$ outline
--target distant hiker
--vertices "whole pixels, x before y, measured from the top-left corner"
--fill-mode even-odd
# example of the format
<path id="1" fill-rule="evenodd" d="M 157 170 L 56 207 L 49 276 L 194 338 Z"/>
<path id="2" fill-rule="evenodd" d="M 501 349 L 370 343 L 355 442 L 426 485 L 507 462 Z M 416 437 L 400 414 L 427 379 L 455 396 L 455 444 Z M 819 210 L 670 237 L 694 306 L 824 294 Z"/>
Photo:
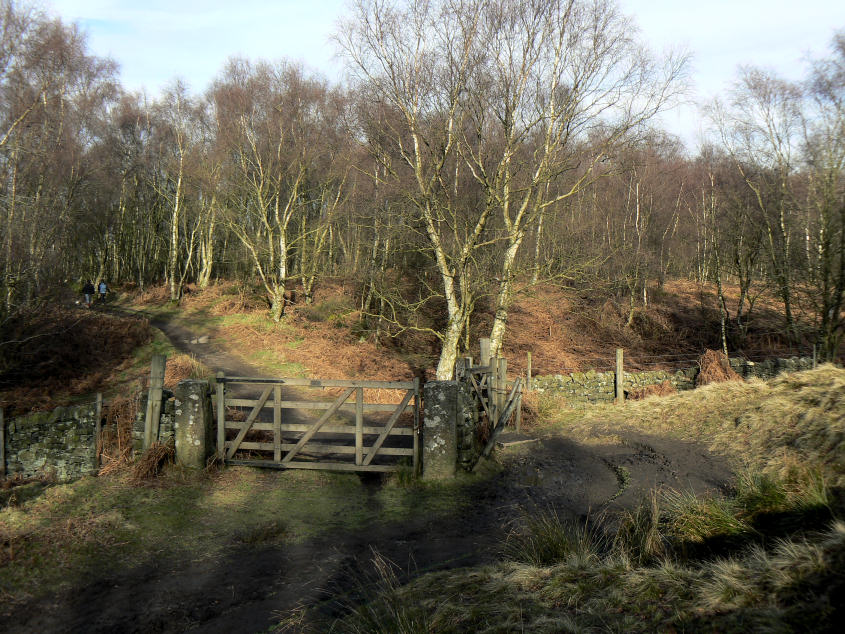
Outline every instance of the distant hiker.
<path id="1" fill-rule="evenodd" d="M 102 303 L 104 303 L 106 298 L 106 294 L 108 290 L 107 286 L 104 280 L 100 280 L 98 287 L 99 298 Z"/>
<path id="2" fill-rule="evenodd" d="M 95 288 L 91 280 L 88 280 L 81 290 L 84 295 L 85 301 L 85 306 L 90 308 L 92 301 L 93 296 L 95 292 Z"/>

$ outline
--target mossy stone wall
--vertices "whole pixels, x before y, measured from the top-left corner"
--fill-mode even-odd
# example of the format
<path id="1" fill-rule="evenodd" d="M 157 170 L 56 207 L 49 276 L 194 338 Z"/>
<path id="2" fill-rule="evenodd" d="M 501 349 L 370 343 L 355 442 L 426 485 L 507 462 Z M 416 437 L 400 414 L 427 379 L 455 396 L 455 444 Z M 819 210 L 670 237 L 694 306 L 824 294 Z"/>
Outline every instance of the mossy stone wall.
<path id="1" fill-rule="evenodd" d="M 68 481 L 98 471 L 95 434 L 96 422 L 96 404 L 87 404 L 77 406 L 61 407 L 49 412 L 36 412 L 7 421 L 5 437 L 6 472 L 8 476 L 34 477 L 53 476 L 62 481 Z"/>
<path id="2" fill-rule="evenodd" d="M 585 407 L 592 404 L 613 402 L 615 395 L 615 371 L 600 372 L 592 371 L 532 377 L 532 388 L 539 392 L 552 392 L 563 396 L 570 407 Z M 668 381 L 679 391 L 694 389 L 699 368 L 696 366 L 675 371 L 658 370 L 656 371 L 624 372 L 623 390 L 627 392 Z M 781 373 L 809 369 L 813 366 L 813 359 L 793 357 L 766 360 L 762 362 L 751 362 L 744 359 L 733 358 L 729 360 L 733 369 L 744 378 L 753 378 L 769 379 Z"/>

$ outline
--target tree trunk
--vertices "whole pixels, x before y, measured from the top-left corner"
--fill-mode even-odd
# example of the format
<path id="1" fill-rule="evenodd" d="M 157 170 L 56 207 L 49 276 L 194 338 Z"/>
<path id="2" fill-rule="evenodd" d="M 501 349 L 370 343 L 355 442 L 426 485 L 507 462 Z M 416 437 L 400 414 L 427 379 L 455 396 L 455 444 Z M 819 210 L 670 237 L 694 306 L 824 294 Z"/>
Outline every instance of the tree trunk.
<path id="1" fill-rule="evenodd" d="M 171 224 L 169 253 L 167 275 L 169 281 L 171 301 L 178 301 L 181 294 L 181 285 L 177 274 L 178 260 L 179 227 L 181 208 L 180 202 L 181 194 L 182 180 L 183 160 L 180 154 L 175 196 L 171 218 Z"/>
<path id="2" fill-rule="evenodd" d="M 506 251 L 504 256 L 501 270 L 502 275 L 496 301 L 495 313 L 490 336 L 490 344 L 491 356 L 495 357 L 499 356 L 503 346 L 503 339 L 506 331 L 508 310 L 512 301 L 512 288 L 513 270 L 517 254 L 524 237 L 524 232 L 519 232 Z"/>

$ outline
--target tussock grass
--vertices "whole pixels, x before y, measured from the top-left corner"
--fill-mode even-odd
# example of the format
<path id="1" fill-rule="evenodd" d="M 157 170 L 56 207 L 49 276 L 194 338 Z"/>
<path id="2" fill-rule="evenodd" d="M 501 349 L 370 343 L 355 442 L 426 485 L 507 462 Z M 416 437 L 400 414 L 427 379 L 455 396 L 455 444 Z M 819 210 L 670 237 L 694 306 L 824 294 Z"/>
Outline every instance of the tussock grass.
<path id="1" fill-rule="evenodd" d="M 553 508 L 545 511 L 527 516 L 519 527 L 510 531 L 505 541 L 503 552 L 506 559 L 538 566 L 549 565 L 565 561 L 576 561 L 583 565 L 594 563 L 608 547 L 610 542 L 604 530 L 601 518 L 597 521 L 570 519 L 562 519 Z"/>
<path id="2" fill-rule="evenodd" d="M 691 492 L 668 491 L 663 495 L 664 507 L 662 519 L 669 534 L 677 540 L 684 542 L 701 543 L 708 539 L 719 536 L 732 536 L 744 533 L 750 530 L 750 526 L 738 515 L 738 506 L 736 500 L 717 497 L 701 497 Z"/>
<path id="3" fill-rule="evenodd" d="M 778 631 L 816 631 L 833 629 L 837 593 L 842 591 L 841 566 L 845 552 L 845 524 L 837 522 L 812 539 L 779 541 L 770 551 L 755 545 L 736 557 L 721 558 L 693 565 L 682 565 L 665 557 L 648 566 L 636 566 L 619 553 L 610 552 L 586 568 L 571 559 L 547 567 L 507 561 L 493 566 L 428 574 L 402 586 L 385 582 L 370 603 L 324 627 L 340 632 L 529 632 Z M 414 626 L 398 628 L 395 613 L 385 617 L 384 606 L 392 606 L 409 620 L 412 615 Z M 386 619 L 381 629 L 370 619 L 367 627 L 361 627 L 361 614 L 371 614 Z"/>
<path id="4" fill-rule="evenodd" d="M 657 491 L 653 491 L 632 510 L 622 512 L 613 545 L 616 552 L 622 557 L 635 565 L 643 565 L 659 558 L 665 557 L 670 552 L 670 546 L 667 537 L 661 529 L 660 522 L 660 497 Z"/>

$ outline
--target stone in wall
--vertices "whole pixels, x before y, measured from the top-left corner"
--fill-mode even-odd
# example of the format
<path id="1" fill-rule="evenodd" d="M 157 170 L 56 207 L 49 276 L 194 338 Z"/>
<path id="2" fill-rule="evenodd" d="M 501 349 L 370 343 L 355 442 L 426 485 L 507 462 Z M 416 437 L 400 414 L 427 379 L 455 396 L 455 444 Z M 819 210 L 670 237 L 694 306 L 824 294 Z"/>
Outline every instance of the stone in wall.
<path id="1" fill-rule="evenodd" d="M 483 449 L 479 440 L 479 407 L 473 399 L 472 388 L 460 381 L 457 395 L 458 401 L 456 413 L 457 417 L 458 464 L 465 470 L 469 471 L 474 467 L 480 456 Z"/>
<path id="2" fill-rule="evenodd" d="M 67 481 L 89 474 L 96 473 L 98 469 L 95 438 L 96 418 L 96 407 L 93 403 L 79 406 L 61 407 L 49 412 L 38 412 L 6 421 L 6 474 L 27 477 L 53 476 L 60 481 Z"/>

